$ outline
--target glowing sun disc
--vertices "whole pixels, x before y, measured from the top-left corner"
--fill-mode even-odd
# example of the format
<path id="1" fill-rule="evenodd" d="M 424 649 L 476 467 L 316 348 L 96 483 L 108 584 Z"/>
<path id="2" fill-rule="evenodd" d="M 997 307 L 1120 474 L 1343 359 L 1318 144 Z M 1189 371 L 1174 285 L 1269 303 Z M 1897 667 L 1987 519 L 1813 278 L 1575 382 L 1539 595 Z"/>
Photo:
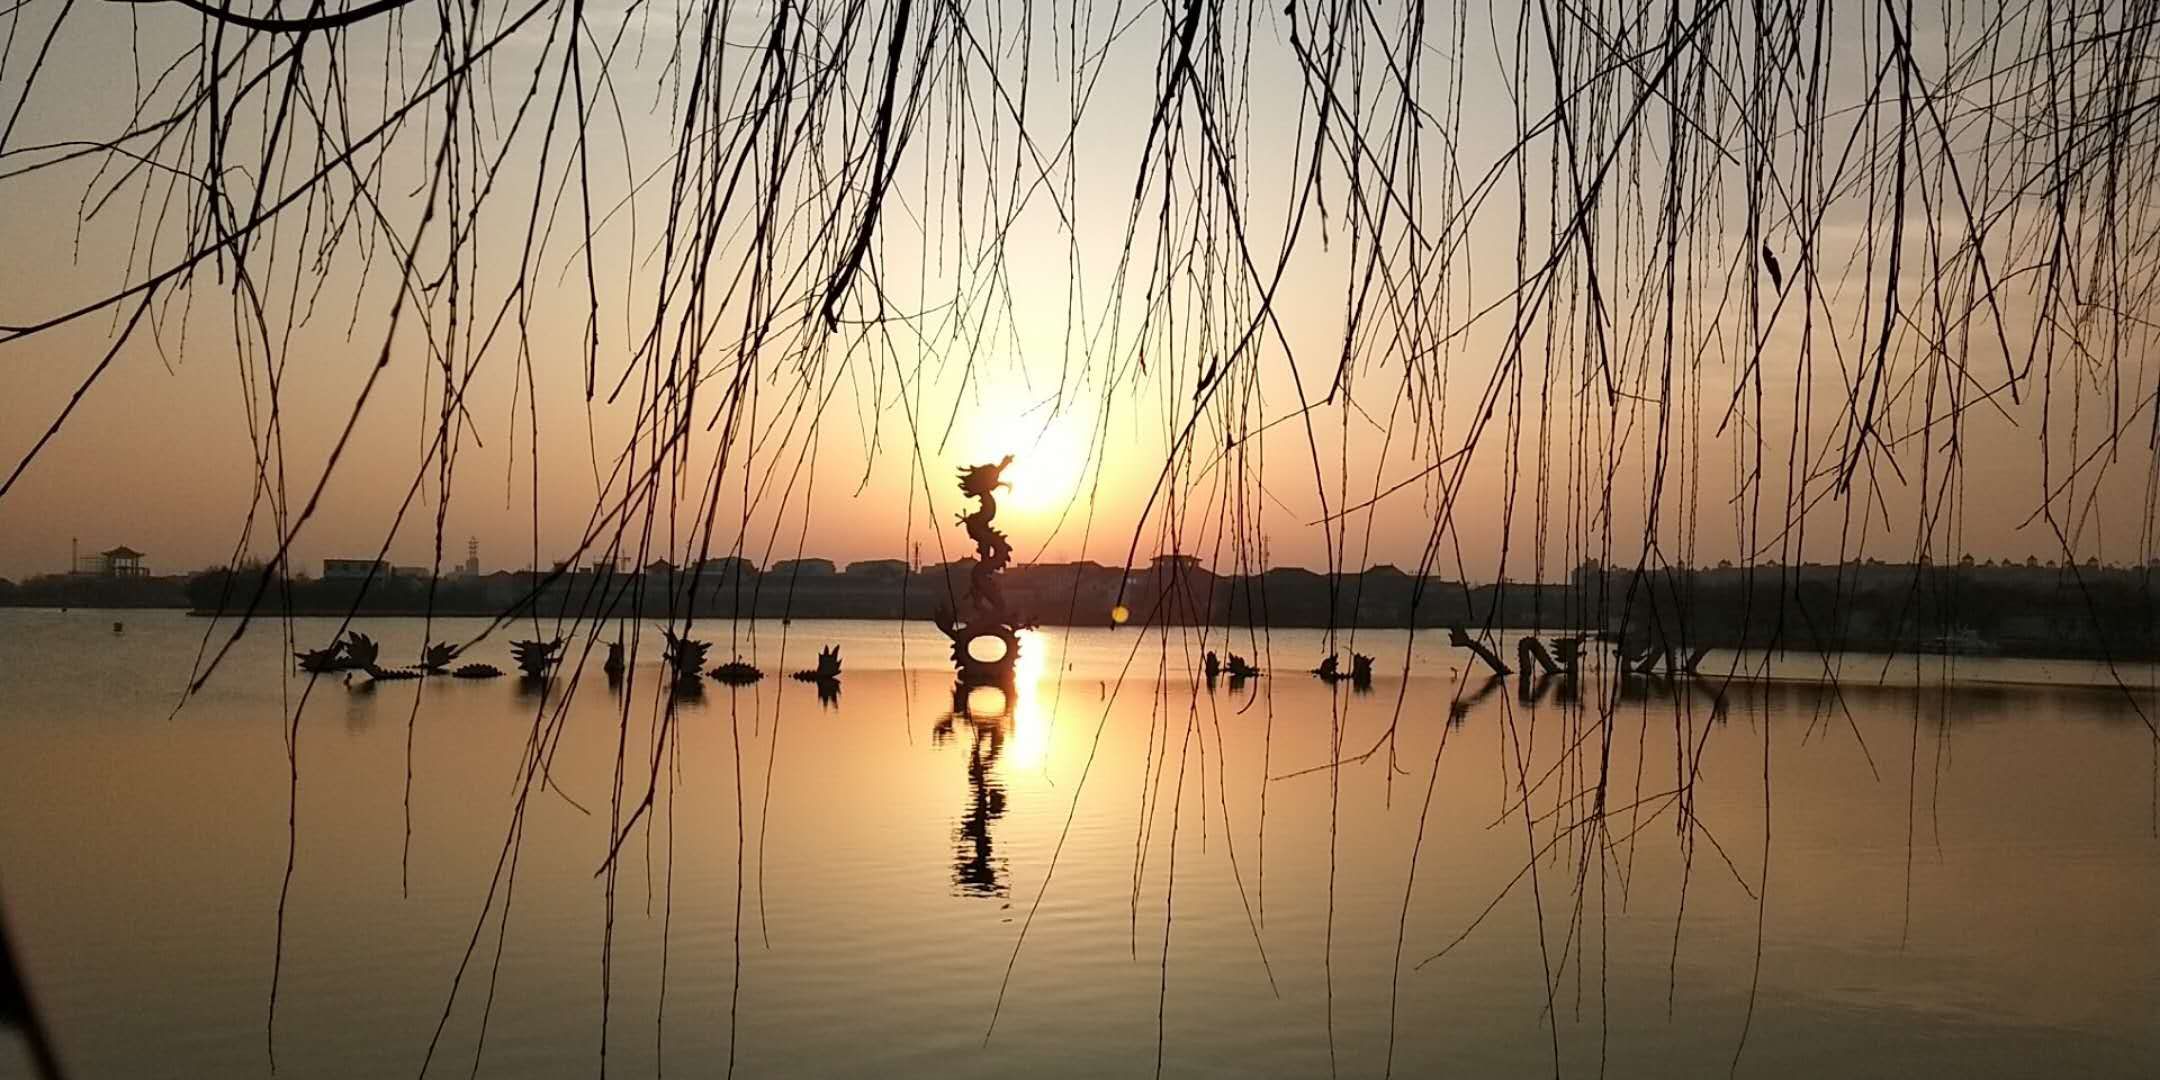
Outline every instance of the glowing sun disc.
<path id="1" fill-rule="evenodd" d="M 1009 452 L 1015 461 L 1003 471 L 1001 479 L 1010 484 L 1010 489 L 997 492 L 1001 508 L 1023 513 L 1053 512 L 1064 509 L 1081 491 L 1089 463 L 1089 443 L 1086 425 L 1070 414 L 1061 414 L 1045 424 L 1039 416 L 1010 417 L 991 420 L 976 441 L 984 449 L 978 456 L 987 461 Z"/>

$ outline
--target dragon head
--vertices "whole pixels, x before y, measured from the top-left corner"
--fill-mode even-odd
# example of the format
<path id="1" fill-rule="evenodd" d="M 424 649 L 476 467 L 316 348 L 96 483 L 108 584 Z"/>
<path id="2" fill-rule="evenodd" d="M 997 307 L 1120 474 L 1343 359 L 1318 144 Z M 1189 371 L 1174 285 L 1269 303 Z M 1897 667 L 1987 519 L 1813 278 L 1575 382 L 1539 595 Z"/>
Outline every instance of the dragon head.
<path id="1" fill-rule="evenodd" d="M 991 494 L 999 487 L 1010 487 L 1009 483 L 1001 479 L 1002 470 L 1012 463 L 1013 455 L 1005 455 L 997 465 L 979 465 L 959 470 L 959 486 L 965 496 L 985 496 Z"/>

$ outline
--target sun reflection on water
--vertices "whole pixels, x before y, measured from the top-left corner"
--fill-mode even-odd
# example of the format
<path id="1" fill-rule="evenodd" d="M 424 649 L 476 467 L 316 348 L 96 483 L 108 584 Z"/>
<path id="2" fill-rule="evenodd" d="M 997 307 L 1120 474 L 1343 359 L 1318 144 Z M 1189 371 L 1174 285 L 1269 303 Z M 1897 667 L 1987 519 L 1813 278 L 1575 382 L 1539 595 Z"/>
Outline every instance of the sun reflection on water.
<path id="1" fill-rule="evenodd" d="M 1050 719 L 1039 684 L 1048 669 L 1048 654 L 1053 646 L 1050 638 L 1040 630 L 1019 631 L 1020 650 L 1014 665 L 1013 733 L 1005 752 L 1004 764 L 1015 770 L 1040 768 L 1049 748 Z"/>

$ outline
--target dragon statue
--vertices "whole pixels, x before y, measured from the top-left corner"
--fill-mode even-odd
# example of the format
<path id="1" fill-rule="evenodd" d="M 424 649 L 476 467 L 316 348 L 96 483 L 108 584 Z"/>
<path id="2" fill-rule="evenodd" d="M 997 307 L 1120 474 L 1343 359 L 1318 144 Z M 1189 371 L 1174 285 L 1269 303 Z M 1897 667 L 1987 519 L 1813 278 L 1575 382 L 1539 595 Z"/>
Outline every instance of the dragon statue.
<path id="1" fill-rule="evenodd" d="M 932 619 L 953 643 L 952 658 L 961 682 L 968 685 L 1003 685 L 1011 683 L 1019 650 L 1018 631 L 1030 625 L 1009 610 L 995 576 L 1011 563 L 1012 548 L 1008 538 L 991 524 L 998 510 L 994 492 L 1001 487 L 1011 487 L 1000 475 L 1014 460 L 1009 454 L 996 464 L 960 469 L 958 481 L 962 494 L 979 500 L 974 512 L 959 515 L 958 520 L 976 546 L 977 561 L 971 573 L 966 615 L 961 616 L 941 606 Z M 995 637 L 1002 647 L 994 659 L 982 659 L 971 646 L 984 637 Z"/>

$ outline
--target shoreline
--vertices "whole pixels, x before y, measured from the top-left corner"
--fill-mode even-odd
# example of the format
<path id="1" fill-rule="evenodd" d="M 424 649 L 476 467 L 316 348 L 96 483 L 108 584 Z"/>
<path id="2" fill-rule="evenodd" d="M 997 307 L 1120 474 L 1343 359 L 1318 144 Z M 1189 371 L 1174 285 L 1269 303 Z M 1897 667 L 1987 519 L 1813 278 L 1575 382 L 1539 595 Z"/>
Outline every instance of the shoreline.
<path id="1" fill-rule="evenodd" d="M 1970 653 L 1924 651 L 1915 644 L 1883 639 L 1852 640 L 1829 646 L 1713 639 L 1699 643 L 1718 651 L 1779 652 L 1787 655 L 1870 656 L 1890 658 L 1939 657 L 1945 660 L 2006 659 L 2075 661 L 2097 663 L 2160 663 L 2160 655 L 2142 655 L 2134 649 L 2115 654 L 2070 643 L 2000 642 L 1993 651 Z M 523 619 L 536 614 L 530 607 L 501 610 L 394 608 L 343 609 L 313 606 L 289 609 L 265 607 L 257 616 L 350 619 Z M 790 616 L 777 613 L 737 615 L 729 612 L 704 612 L 697 615 L 700 620 L 790 621 L 795 618 L 812 621 L 913 623 L 918 619 L 887 613 L 818 613 Z M 112 612 L 171 611 L 194 619 L 228 617 L 240 614 L 172 605 L 92 606 L 7 605 L 0 610 Z M 1412 627 L 1398 623 L 1364 622 L 1334 626 L 1337 631 L 1404 631 L 1425 634 L 1445 633 L 1450 627 L 1434 623 Z M 1545 638 L 1593 631 L 1537 627 L 1495 626 L 1487 629 L 1502 640 L 1532 633 Z M 1060 622 L 1053 619 L 1038 621 L 1038 626 L 1077 629 L 1120 629 L 1107 622 Z M 1273 630 L 1328 630 L 1325 624 L 1294 620 L 1269 624 Z M 575 618 L 581 613 L 540 611 L 541 618 Z M 1698 676 L 1705 680 L 1726 678 L 1705 672 Z M 665 617 L 654 613 L 644 618 L 658 622 Z M 1239 623 L 1229 629 L 1243 630 Z"/>

